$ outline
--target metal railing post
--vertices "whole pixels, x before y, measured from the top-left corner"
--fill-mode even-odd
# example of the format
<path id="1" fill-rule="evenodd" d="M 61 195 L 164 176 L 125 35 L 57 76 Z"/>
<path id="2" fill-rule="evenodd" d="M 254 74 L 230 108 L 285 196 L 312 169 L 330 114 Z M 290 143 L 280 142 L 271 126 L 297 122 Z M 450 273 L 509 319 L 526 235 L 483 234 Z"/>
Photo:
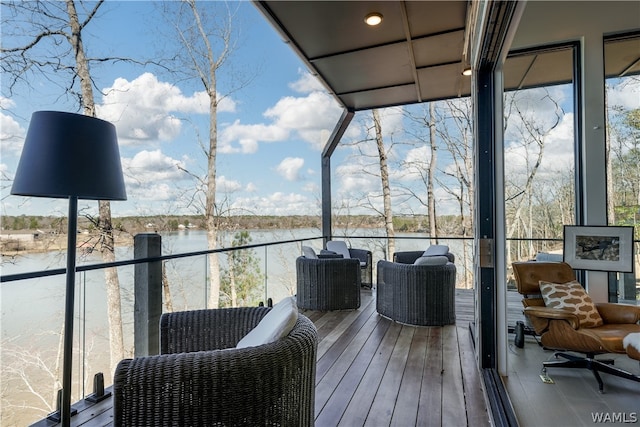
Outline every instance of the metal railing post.
<path id="1" fill-rule="evenodd" d="M 135 357 L 159 354 L 159 320 L 162 313 L 162 261 L 135 264 L 134 283 L 134 353 Z M 161 236 L 154 233 L 145 233 L 134 236 L 134 258 L 151 258 L 161 256 Z"/>

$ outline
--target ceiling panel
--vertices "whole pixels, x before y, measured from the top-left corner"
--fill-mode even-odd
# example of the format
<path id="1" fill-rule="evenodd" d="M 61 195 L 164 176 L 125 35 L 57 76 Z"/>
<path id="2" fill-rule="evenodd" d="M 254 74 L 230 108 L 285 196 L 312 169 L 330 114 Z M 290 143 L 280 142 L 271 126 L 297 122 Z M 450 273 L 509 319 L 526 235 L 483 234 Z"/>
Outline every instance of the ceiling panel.
<path id="1" fill-rule="evenodd" d="M 418 70 L 419 80 L 422 98 L 432 100 L 452 98 L 460 96 L 467 96 L 470 94 L 471 80 L 471 76 L 462 76 L 459 70 L 459 64 L 452 64 L 426 68 Z"/>
<path id="2" fill-rule="evenodd" d="M 445 32 L 454 29 L 465 29 L 467 6 L 467 1 L 405 1 L 409 25 L 411 30 L 411 34 L 413 38 Z"/>
<path id="3" fill-rule="evenodd" d="M 307 58 L 312 59 L 329 55 L 405 40 L 405 34 L 402 22 L 400 2 L 387 1 L 272 1 L 267 3 L 270 9 L 301 49 Z M 377 27 L 370 27 L 364 23 L 364 17 L 371 12 L 378 12 L 383 14 L 383 23 Z"/>
<path id="4" fill-rule="evenodd" d="M 454 32 L 441 34 L 436 36 L 421 38 L 413 41 L 413 47 L 415 54 L 416 65 L 418 68 L 431 65 L 445 64 L 453 62 L 460 62 L 464 44 L 464 31 L 456 31 Z"/>
<path id="5" fill-rule="evenodd" d="M 366 110 L 374 108 L 379 108 L 391 106 L 411 104 L 416 102 L 416 89 L 413 83 L 408 85 L 402 85 L 398 86 L 341 95 L 340 98 L 348 105 L 353 106 L 354 110 Z"/>
<path id="6" fill-rule="evenodd" d="M 314 61 L 313 64 L 327 80 L 333 82 L 332 87 L 336 94 L 404 84 L 413 83 L 413 75 L 408 50 L 405 43 L 390 45 L 329 57 Z"/>
<path id="7" fill-rule="evenodd" d="M 619 76 L 623 73 L 626 75 L 640 74 L 640 36 L 635 38 L 611 41 L 605 42 L 605 72 L 607 77 Z"/>

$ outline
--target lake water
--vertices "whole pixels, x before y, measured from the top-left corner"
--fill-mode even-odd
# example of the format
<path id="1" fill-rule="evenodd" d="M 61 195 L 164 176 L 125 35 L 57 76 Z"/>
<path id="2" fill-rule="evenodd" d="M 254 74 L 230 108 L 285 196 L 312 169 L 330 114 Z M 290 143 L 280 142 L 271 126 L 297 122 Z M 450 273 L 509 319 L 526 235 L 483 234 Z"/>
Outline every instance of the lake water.
<path id="1" fill-rule="evenodd" d="M 25 400 L 30 404 L 44 406 L 27 388 L 26 384 L 14 370 L 18 365 L 26 372 L 29 382 L 45 396 L 51 396 L 51 403 L 55 394 L 56 366 L 64 315 L 65 274 L 43 278 L 3 283 L 0 290 L 2 353 L 3 380 L 11 391 L 3 405 L 1 419 L 12 420 L 19 425 L 32 422 L 46 415 L 52 408 L 44 408 L 40 411 L 20 409 L 18 405 Z M 91 381 L 84 381 L 96 372 L 104 372 L 107 385 L 112 383 L 108 357 L 108 326 L 104 274 L 102 270 L 76 274 L 76 302 L 74 334 L 78 351 L 74 356 L 74 382 L 85 385 L 85 393 L 91 393 Z M 166 267 L 174 310 L 200 309 L 206 307 L 206 255 L 167 261 Z M 295 259 L 301 252 L 299 242 L 253 249 L 266 278 L 262 293 L 276 301 L 295 293 Z M 13 262 L 3 258 L 2 275 L 59 268 L 65 268 L 66 254 L 58 252 L 19 255 Z M 133 286 L 134 266 L 118 267 L 121 291 L 125 346 L 130 356 L 133 352 Z M 187 230 L 162 234 L 163 255 L 206 250 L 206 233 L 201 230 Z M 250 230 L 253 244 L 295 239 L 311 238 L 321 234 L 318 229 L 297 229 L 293 230 Z M 374 253 L 374 263 L 383 258 L 384 239 L 347 239 L 352 247 L 367 248 Z M 396 251 L 425 249 L 429 244 L 426 239 L 416 240 L 396 240 Z M 102 263 L 99 253 L 78 256 L 78 265 Z M 380 229 L 349 230 L 353 236 L 382 236 L 384 231 Z M 124 247 L 116 249 L 116 260 L 133 259 L 133 247 Z M 460 259 L 462 252 L 462 242 L 458 240 L 444 241 Z M 322 246 L 322 239 L 304 242 L 319 252 Z M 226 267 L 226 255 L 220 255 L 221 268 Z M 78 389 L 74 396 L 79 396 L 84 392 Z M 335 234 L 340 236 L 344 232 L 336 229 Z M 399 234 L 398 237 L 419 235 Z M 229 242 L 232 236 L 226 236 Z"/>

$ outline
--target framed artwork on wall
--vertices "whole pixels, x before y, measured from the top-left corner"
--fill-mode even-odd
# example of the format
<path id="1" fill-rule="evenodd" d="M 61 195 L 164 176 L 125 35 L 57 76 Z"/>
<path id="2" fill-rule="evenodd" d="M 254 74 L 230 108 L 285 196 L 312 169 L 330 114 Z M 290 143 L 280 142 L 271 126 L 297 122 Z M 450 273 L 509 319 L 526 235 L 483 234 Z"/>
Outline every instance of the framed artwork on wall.
<path id="1" fill-rule="evenodd" d="M 633 258 L 634 252 L 634 227 L 630 226 L 582 226 L 564 225 L 564 234 L 563 260 L 575 269 L 579 269 L 595 271 L 622 272 L 633 272 L 634 266 Z"/>

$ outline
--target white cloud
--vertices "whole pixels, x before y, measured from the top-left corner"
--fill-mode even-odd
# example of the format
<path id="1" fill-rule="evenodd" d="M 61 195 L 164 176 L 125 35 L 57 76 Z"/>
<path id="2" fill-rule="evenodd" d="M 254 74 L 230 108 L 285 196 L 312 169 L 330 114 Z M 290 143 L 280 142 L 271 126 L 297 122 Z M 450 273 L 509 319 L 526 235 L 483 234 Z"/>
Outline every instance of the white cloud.
<path id="1" fill-rule="evenodd" d="M 147 141 L 170 140 L 176 137 L 181 129 L 181 120 L 174 114 L 209 114 L 208 97 L 204 91 L 194 93 L 190 96 L 186 96 L 176 85 L 159 81 L 156 76 L 151 73 L 145 73 L 131 81 L 121 78 L 116 79 L 111 87 L 105 88 L 102 103 L 96 106 L 99 117 L 112 122 L 116 125 L 120 140 L 124 144 L 133 144 L 140 141 Z M 235 111 L 235 103 L 230 99 L 225 98 L 218 107 L 220 111 Z"/>
<path id="2" fill-rule="evenodd" d="M 242 185 L 238 181 L 229 179 L 224 176 L 218 176 L 216 180 L 216 189 L 221 193 L 227 193 L 225 194 L 236 192 L 242 189 Z"/>
<path id="3" fill-rule="evenodd" d="M 258 188 L 257 187 L 254 183 L 251 182 L 246 185 L 245 190 L 246 192 L 253 193 L 257 192 Z"/>
<path id="4" fill-rule="evenodd" d="M 348 193 L 361 194 L 380 189 L 380 179 L 374 175 L 363 173 L 363 165 L 351 162 L 339 165 L 336 169 L 336 176 L 338 179 L 340 191 L 344 193 Z"/>
<path id="5" fill-rule="evenodd" d="M 404 122 L 403 124 L 404 114 L 404 107 L 388 107 L 390 108 L 379 109 L 380 116 L 381 126 L 384 136 L 387 137 L 403 132 L 404 128 Z"/>
<path id="6" fill-rule="evenodd" d="M 149 151 L 144 150 L 137 153 L 131 158 L 122 158 L 122 163 L 128 199 L 137 204 L 149 202 L 155 203 L 166 202 L 170 204 L 162 207 L 155 206 L 149 211 L 156 212 L 174 205 L 181 196 L 184 190 L 180 188 L 180 183 L 188 182 L 189 176 L 180 169 L 185 167 L 184 161 L 174 159 L 158 150 Z M 143 213 L 144 210 L 137 213 Z"/>
<path id="7" fill-rule="evenodd" d="M 635 109 L 640 108 L 640 80 L 631 78 L 626 78 L 614 85 L 608 85 L 607 89 L 607 101 L 610 106 L 618 106 L 627 109 Z"/>
<path id="8" fill-rule="evenodd" d="M 176 180 L 185 179 L 187 175 L 179 168 L 185 168 L 184 163 L 165 155 L 159 150 L 150 151 L 144 150 L 139 152 L 132 158 L 123 158 L 122 163 L 127 187 L 131 186 L 136 187 L 142 187 L 163 181 L 167 181 L 172 182 Z"/>
<path id="9" fill-rule="evenodd" d="M 557 127 L 550 131 L 544 139 L 544 150 L 542 162 L 537 173 L 538 178 L 550 178 L 557 177 L 558 172 L 565 174 L 575 167 L 574 160 L 574 116 L 571 112 L 563 116 Z M 535 143 L 528 147 L 518 141 L 505 145 L 505 174 L 512 179 L 519 177 L 526 177 L 537 160 L 539 148 Z"/>
<path id="10" fill-rule="evenodd" d="M 15 154 L 19 154 L 21 151 L 26 133 L 25 129 L 21 127 L 19 123 L 12 117 L 3 113 L 0 113 L 0 151 L 6 155 L 8 153 Z M 5 103 L 6 98 L 2 98 L 0 102 Z"/>
<path id="11" fill-rule="evenodd" d="M 238 198 L 234 201 L 233 206 L 235 209 L 258 213 L 265 215 L 288 215 L 293 213 L 315 215 L 319 214 L 320 210 L 316 202 L 303 195 L 295 193 L 290 193 L 276 192 L 265 196 L 258 197 Z"/>
<path id="12" fill-rule="evenodd" d="M 304 165 L 304 159 L 297 157 L 287 157 L 281 161 L 279 165 L 276 167 L 276 171 L 284 178 L 289 181 L 300 181 L 302 178 L 300 174 L 300 170 Z"/>
<path id="13" fill-rule="evenodd" d="M 297 133 L 301 138 L 319 150 L 323 148 L 340 115 L 341 111 L 337 103 L 328 94 L 320 92 L 314 92 L 304 97 L 283 97 L 271 108 L 264 113 L 265 117 L 273 119 L 277 126 Z"/>
<path id="14" fill-rule="evenodd" d="M 303 190 L 307 192 L 315 194 L 320 192 L 321 191 L 321 187 L 315 183 L 313 182 L 309 182 L 303 186 Z"/>
<path id="15" fill-rule="evenodd" d="M 317 150 L 321 150 L 326 143 L 341 113 L 341 109 L 335 100 L 324 90 L 315 77 L 305 72 L 301 72 L 299 79 L 289 85 L 293 90 L 307 95 L 301 97 L 289 96 L 279 99 L 274 106 L 264 112 L 264 117 L 271 120 L 270 124 L 265 123 L 257 124 L 244 124 L 237 120 L 228 126 L 221 126 L 219 151 L 223 153 L 253 153 L 257 151 L 260 142 L 281 142 L 297 137 L 310 144 Z"/>
<path id="16" fill-rule="evenodd" d="M 299 79 L 293 82 L 288 85 L 291 89 L 299 93 L 309 93 L 317 91 L 326 91 L 326 90 L 320 81 L 316 77 L 305 70 L 298 69 Z"/>
<path id="17" fill-rule="evenodd" d="M 411 149 L 406 153 L 404 161 L 404 166 L 398 173 L 403 177 L 407 179 L 418 179 L 425 174 L 428 169 L 431 158 L 431 149 L 426 144 L 418 147 Z"/>
<path id="18" fill-rule="evenodd" d="M 15 105 L 16 105 L 14 101 L 8 98 L 1 96 L 0 97 L 0 109 L 9 109 L 15 107 Z"/>
<path id="19" fill-rule="evenodd" d="M 258 142 L 270 142 L 283 141 L 288 138 L 289 133 L 286 129 L 273 125 L 259 124 L 249 125 L 241 124 L 238 119 L 233 123 L 223 128 L 220 134 L 218 152 L 225 153 L 242 153 L 246 154 L 255 153 L 258 149 Z"/>

